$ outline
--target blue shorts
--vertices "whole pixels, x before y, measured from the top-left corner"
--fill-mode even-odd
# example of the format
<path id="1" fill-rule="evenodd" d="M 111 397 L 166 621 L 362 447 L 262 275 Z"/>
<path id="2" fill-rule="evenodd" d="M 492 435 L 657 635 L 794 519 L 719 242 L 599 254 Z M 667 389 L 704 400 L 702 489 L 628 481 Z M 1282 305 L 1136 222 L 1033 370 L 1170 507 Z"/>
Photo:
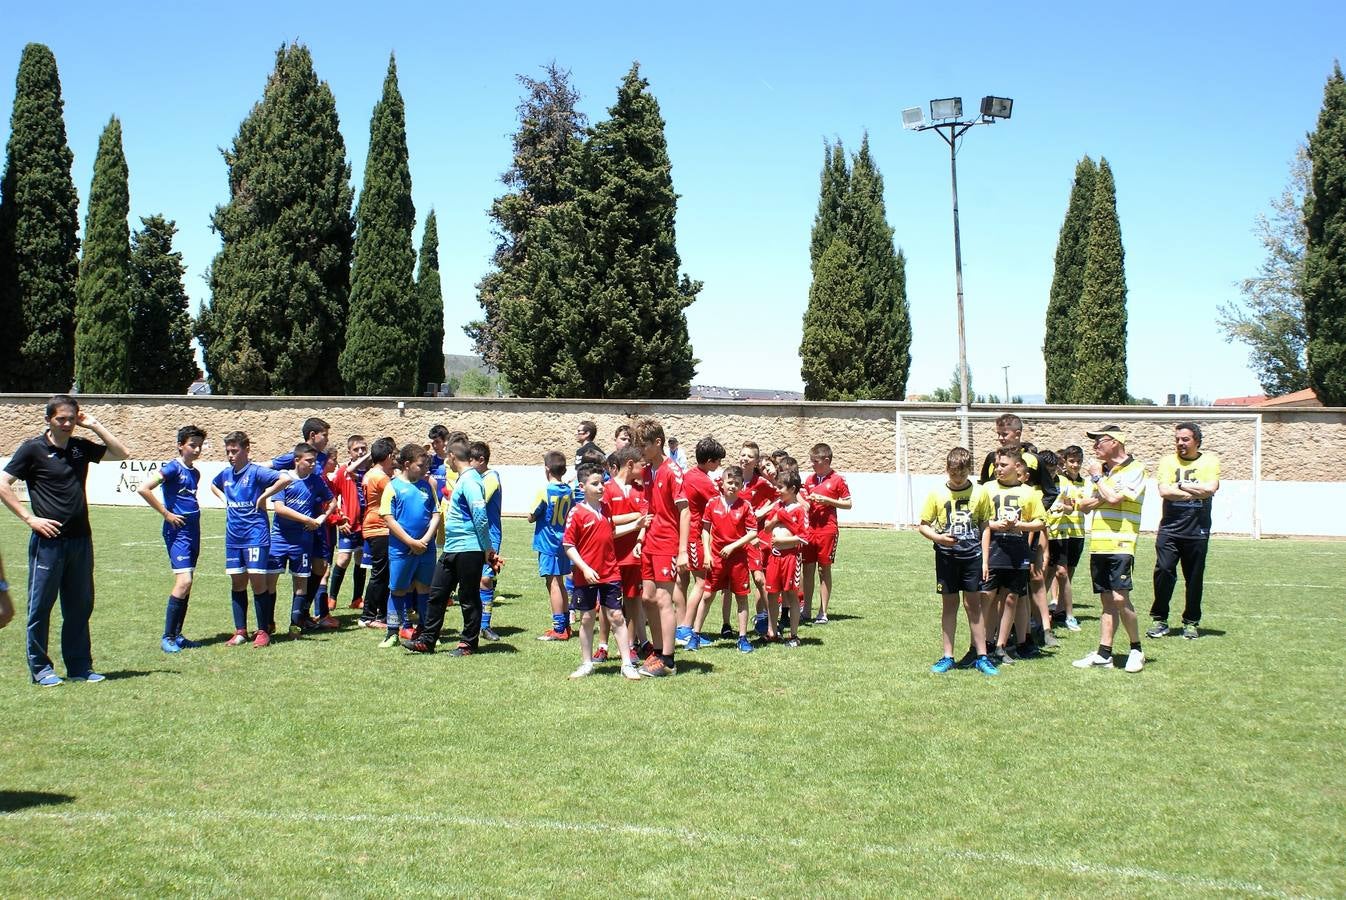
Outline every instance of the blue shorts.
<path id="1" fill-rule="evenodd" d="M 330 562 L 332 558 L 332 542 L 329 532 L 335 529 L 333 527 L 324 525 L 314 531 L 313 558 Z"/>
<path id="2" fill-rule="evenodd" d="M 347 552 L 352 553 L 364 547 L 363 536 L 358 532 L 347 534 L 343 534 L 338 531 L 337 544 L 337 550 L 340 552 Z"/>
<path id="3" fill-rule="evenodd" d="M 539 553 L 538 562 L 538 573 L 540 577 L 567 575 L 571 572 L 572 565 L 570 559 L 566 556 Z"/>
<path id="4" fill-rule="evenodd" d="M 415 582 L 430 587 L 434 576 L 436 561 L 436 550 L 432 546 L 419 555 L 389 556 L 389 589 L 396 594 L 409 590 Z"/>
<path id="5" fill-rule="evenodd" d="M 620 610 L 623 605 L 622 586 L 620 582 L 613 582 L 590 585 L 575 585 L 575 608 L 584 611 L 592 610 L 600 603 L 605 609 Z"/>
<path id="6" fill-rule="evenodd" d="M 367 540 L 362 542 L 362 549 L 360 563 L 361 567 L 367 569 L 372 568 L 374 562 L 371 547 Z"/>
<path id="7" fill-rule="evenodd" d="M 200 532 L 200 515 L 184 516 L 184 525 L 175 527 L 164 521 L 162 532 L 169 558 L 171 571 L 175 573 L 191 573 L 195 568 L 199 555 L 201 539 Z"/>
<path id="8" fill-rule="evenodd" d="M 269 559 L 269 544 L 264 544 L 245 547 L 225 547 L 225 572 L 230 575 L 247 573 L 254 574 L 264 574 L 268 571 Z"/>
<path id="9" fill-rule="evenodd" d="M 279 540 L 274 536 L 271 542 L 267 570 L 268 574 L 281 574 L 288 567 L 292 575 L 306 577 L 312 574 L 313 542 L 304 542 L 308 545 L 293 544 Z"/>

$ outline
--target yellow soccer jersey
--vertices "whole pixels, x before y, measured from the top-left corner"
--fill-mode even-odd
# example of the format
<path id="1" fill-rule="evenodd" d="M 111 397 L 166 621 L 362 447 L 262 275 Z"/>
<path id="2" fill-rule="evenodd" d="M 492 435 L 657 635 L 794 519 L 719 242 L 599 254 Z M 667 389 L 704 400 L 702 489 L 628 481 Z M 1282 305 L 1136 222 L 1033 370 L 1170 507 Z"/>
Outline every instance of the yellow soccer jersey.
<path id="1" fill-rule="evenodd" d="M 1145 487 L 1145 466 L 1133 457 L 1129 457 L 1103 477 L 1100 483 L 1108 485 L 1112 491 L 1122 495 L 1118 503 L 1101 503 L 1094 509 L 1090 532 L 1090 553 L 1133 555 L 1139 532 Z"/>
<path id="2" fill-rule="evenodd" d="M 1085 523 L 1085 514 L 1076 508 L 1069 511 L 1064 510 L 1061 502 L 1068 498 L 1075 504 L 1093 495 L 1093 485 L 1088 479 L 1082 478 L 1078 481 L 1071 481 L 1065 474 L 1058 474 L 1059 500 L 1048 512 L 1049 537 L 1053 539 L 1082 538 L 1086 536 Z"/>
<path id="3" fill-rule="evenodd" d="M 928 495 L 920 513 L 920 521 L 929 524 L 939 533 L 953 535 L 959 542 L 950 547 L 936 545 L 936 550 L 960 558 L 977 558 L 980 554 L 981 531 L 993 516 L 993 510 L 985 486 L 969 483 L 964 489 L 954 490 L 943 484 Z"/>
<path id="4" fill-rule="evenodd" d="M 1202 499 L 1172 500 L 1166 498 L 1163 503 L 1163 511 L 1159 531 L 1178 537 L 1205 538 L 1210 534 L 1212 522 L 1211 516 L 1212 502 L 1211 498 Z M 1183 460 L 1175 453 L 1161 459 L 1155 477 L 1160 485 L 1172 485 L 1186 482 L 1217 483 L 1220 476 L 1220 460 L 1216 453 L 1202 450 L 1194 460 Z"/>
<path id="5" fill-rule="evenodd" d="M 999 521 L 1004 521 L 1017 517 L 1020 522 L 1045 521 L 1046 514 L 1042 504 L 1041 493 L 1037 488 L 1026 484 L 1009 486 L 1002 485 L 999 481 L 994 481 L 985 486 L 992 509 L 992 519 Z M 991 535 L 989 568 L 1015 569 L 1027 568 L 1030 555 L 1027 532 L 998 532 Z"/>

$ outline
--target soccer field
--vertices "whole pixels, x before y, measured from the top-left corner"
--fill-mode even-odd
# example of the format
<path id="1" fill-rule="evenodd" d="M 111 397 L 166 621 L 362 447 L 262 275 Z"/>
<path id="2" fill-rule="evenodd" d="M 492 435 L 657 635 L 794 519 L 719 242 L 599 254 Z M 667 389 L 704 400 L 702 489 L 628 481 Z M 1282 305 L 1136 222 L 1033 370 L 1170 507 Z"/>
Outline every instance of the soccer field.
<path id="1" fill-rule="evenodd" d="M 220 513 L 206 512 L 202 564 L 184 633 L 207 644 L 171 657 L 158 650 L 168 577 L 157 517 L 150 510 L 98 508 L 94 512 L 98 599 L 93 621 L 95 663 L 106 683 L 31 687 L 23 661 L 23 612 L 1 633 L 0 896 L 235 895 L 675 896 L 880 895 L 1341 895 L 1346 892 L 1346 787 L 1341 592 L 1346 543 L 1216 540 L 1210 553 L 1204 638 L 1147 641 L 1145 672 L 1077 671 L 1068 664 L 1097 643 L 1097 600 L 1081 595 L 1082 634 L 1064 633 L 1056 655 L 1005 667 L 996 679 L 968 671 L 930 675 L 940 644 L 930 548 L 915 533 L 843 529 L 831 623 L 803 630 L 803 646 L 739 654 L 729 642 L 679 658 L 677 678 L 627 683 L 610 663 L 600 676 L 570 683 L 579 644 L 534 641 L 550 620 L 523 521 L 507 519 L 497 627 L 505 639 L 466 659 L 376 649 L 379 636 L 349 624 L 336 633 L 233 649 Z M 27 530 L 5 515 L 0 540 L 16 602 L 23 603 Z M 1142 538 L 1136 606 L 1148 610 L 1152 538 Z"/>

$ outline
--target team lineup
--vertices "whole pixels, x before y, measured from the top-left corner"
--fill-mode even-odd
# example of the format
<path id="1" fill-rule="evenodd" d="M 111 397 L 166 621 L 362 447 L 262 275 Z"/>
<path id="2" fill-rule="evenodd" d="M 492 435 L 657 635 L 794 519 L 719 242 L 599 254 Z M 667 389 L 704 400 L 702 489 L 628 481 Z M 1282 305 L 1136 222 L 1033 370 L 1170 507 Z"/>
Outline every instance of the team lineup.
<path id="1" fill-rule="evenodd" d="M 594 422 L 579 423 L 574 464 L 559 450 L 544 454 L 546 485 L 532 506 L 533 548 L 550 607 L 543 641 L 578 641 L 581 661 L 569 677 L 582 679 L 610 660 L 628 680 L 675 675 L 677 649 L 694 652 L 723 640 L 745 654 L 770 643 L 798 648 L 800 626 L 827 624 L 838 545 L 837 511 L 851 508 L 851 493 L 825 442 L 809 448 L 807 475 L 787 450 L 763 454 L 753 441 L 740 446 L 737 465 L 714 437 L 701 438 L 686 462 L 657 419 L 645 418 L 618 427 L 610 455 L 597 447 Z M 488 444 L 437 424 L 422 442 L 348 436 L 344 463 L 329 443 L 329 423 L 309 417 L 293 450 L 262 463 L 251 460 L 249 435 L 235 430 L 222 437 L 228 464 L 208 485 L 225 507 L 224 568 L 231 580 L 232 646 L 268 647 L 277 636 L 276 605 L 288 569 L 291 606 L 284 632 L 297 637 L 340 627 L 334 615 L 348 572 L 360 627 L 382 633 L 378 647 L 428 655 L 443 643 L 461 658 L 500 638 L 493 627 L 496 582 L 502 568 L 502 483 Z M 1124 630 L 1130 646 L 1116 663 L 1134 674 L 1145 666 L 1138 616 L 1129 595 L 1145 485 L 1145 466 L 1126 452 L 1127 433 L 1114 424 L 1087 433 L 1096 458 L 1086 464 L 1081 446 L 1042 451 L 1023 441 L 1022 421 L 1010 413 L 995 420 L 999 449 L 988 454 L 975 484 L 971 452 L 959 446 L 946 454 L 947 482 L 925 498 L 918 531 L 933 544 L 935 592 L 942 596 L 941 653 L 931 672 L 970 667 L 985 675 L 1059 645 L 1054 626 L 1078 632 L 1070 584 L 1088 541 L 1091 584 L 1101 603 L 1099 646 L 1073 664 L 1079 668 L 1114 668 L 1113 644 Z M 60 684 L 45 648 L 52 610 L 59 593 L 63 617 L 62 652 L 70 678 L 96 681 L 87 631 L 93 593 L 92 549 L 83 484 L 89 462 L 126 458 L 126 448 L 67 396 L 57 395 L 47 404 L 47 432 L 21 444 L 0 478 L 0 499 L 33 530 L 29 550 L 28 662 L 35 684 Z M 1175 428 L 1175 450 L 1155 472 L 1164 508 L 1156 543 L 1152 639 L 1169 634 L 1169 605 L 1180 567 L 1186 584 L 1182 636 L 1198 637 L 1203 574 L 1220 459 L 1202 448 L 1200 427 L 1185 422 Z M 176 431 L 177 454 L 140 485 L 139 494 L 161 517 L 172 580 L 159 647 L 168 654 L 198 647 L 183 634 L 201 548 L 200 459 L 207 434 L 191 424 Z M 960 604 L 971 632 L 967 653 L 954 660 Z M 463 623 L 455 639 L 444 636 L 447 608 L 457 603 Z M 12 492 L 15 479 L 28 483 L 31 511 Z M 92 430 L 102 444 L 70 436 L 77 425 Z M 720 597 L 721 629 L 706 631 Z"/>

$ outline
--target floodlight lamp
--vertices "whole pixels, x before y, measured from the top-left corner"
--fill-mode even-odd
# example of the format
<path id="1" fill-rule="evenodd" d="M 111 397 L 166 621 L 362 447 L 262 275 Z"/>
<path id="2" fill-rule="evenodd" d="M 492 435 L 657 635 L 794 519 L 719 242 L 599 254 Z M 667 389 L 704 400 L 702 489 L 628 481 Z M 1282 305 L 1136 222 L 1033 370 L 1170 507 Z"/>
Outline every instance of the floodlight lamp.
<path id="1" fill-rule="evenodd" d="M 1010 119 L 1014 100 L 1010 98 L 987 96 L 981 100 L 981 115 L 992 118 Z"/>
<path id="2" fill-rule="evenodd" d="M 956 119 L 962 117 L 962 98 L 933 99 L 930 103 L 931 120 Z"/>
<path id="3" fill-rule="evenodd" d="M 908 130 L 922 127 L 925 123 L 923 110 L 919 107 L 910 107 L 902 110 L 901 116 L 903 128 Z"/>

